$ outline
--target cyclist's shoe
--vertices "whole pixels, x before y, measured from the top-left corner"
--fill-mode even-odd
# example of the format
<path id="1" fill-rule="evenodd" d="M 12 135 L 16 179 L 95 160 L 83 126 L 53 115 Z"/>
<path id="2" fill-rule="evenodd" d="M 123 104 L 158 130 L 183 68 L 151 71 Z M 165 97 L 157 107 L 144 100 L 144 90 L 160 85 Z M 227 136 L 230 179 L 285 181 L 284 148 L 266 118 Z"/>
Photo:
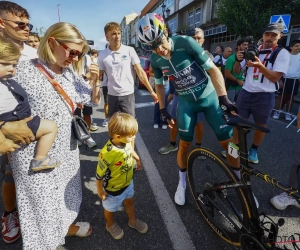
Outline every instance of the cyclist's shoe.
<path id="1" fill-rule="evenodd" d="M 227 157 L 226 152 L 224 149 L 222 152 L 221 150 L 221 153 L 222 157 L 226 158 Z"/>
<path id="2" fill-rule="evenodd" d="M 171 152 L 176 151 L 178 150 L 178 146 L 177 145 L 173 146 L 172 144 L 167 144 L 169 145 L 165 146 L 160 149 L 159 148 L 159 153 L 162 154 L 167 154 Z"/>
<path id="3" fill-rule="evenodd" d="M 287 121 L 291 121 L 292 119 L 291 115 L 289 114 L 285 114 L 285 120 Z"/>
<path id="4" fill-rule="evenodd" d="M 273 115 L 273 119 L 279 119 L 280 113 L 279 111 L 275 111 Z"/>
<path id="5" fill-rule="evenodd" d="M 3 213 L 2 220 L 2 237 L 5 243 L 12 243 L 16 241 L 20 236 L 21 235 L 19 221 L 18 216 L 18 212 L 16 211 L 11 213 L 6 216 L 5 217 Z"/>
<path id="6" fill-rule="evenodd" d="M 174 199 L 175 199 L 175 203 L 179 205 L 184 205 L 185 203 L 185 197 L 186 187 L 180 186 L 178 186 L 177 189 L 177 191 L 176 191 Z"/>
<path id="7" fill-rule="evenodd" d="M 287 206 L 292 205 L 298 207 L 296 208 L 300 208 L 300 204 L 292 197 L 287 194 L 287 193 L 284 192 L 279 195 L 273 197 L 270 201 L 273 206 L 277 209 L 279 210 L 283 210 L 287 208 Z"/>
<path id="8" fill-rule="evenodd" d="M 257 150 L 252 148 L 250 148 L 249 152 L 248 161 L 251 163 L 255 163 L 255 164 L 259 162 L 258 159 Z"/>
<path id="9" fill-rule="evenodd" d="M 253 193 L 253 197 L 255 201 L 256 207 L 259 208 L 259 203 L 255 195 L 254 194 L 253 192 L 252 195 Z"/>

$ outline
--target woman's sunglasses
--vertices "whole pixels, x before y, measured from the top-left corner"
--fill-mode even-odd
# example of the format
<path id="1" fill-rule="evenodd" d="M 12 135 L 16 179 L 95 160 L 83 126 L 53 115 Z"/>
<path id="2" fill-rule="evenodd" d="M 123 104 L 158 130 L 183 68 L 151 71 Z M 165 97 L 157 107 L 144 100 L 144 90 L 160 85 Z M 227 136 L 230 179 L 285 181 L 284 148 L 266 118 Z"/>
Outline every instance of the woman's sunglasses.
<path id="1" fill-rule="evenodd" d="M 19 21 L 14 21 L 2 18 L 2 20 L 4 20 L 12 22 L 18 25 L 19 28 L 23 30 L 27 27 L 28 27 L 30 31 L 32 30 L 33 26 L 32 24 Z"/>
<path id="2" fill-rule="evenodd" d="M 74 49 L 69 48 L 68 46 L 60 42 L 55 39 L 55 41 L 57 41 L 65 50 L 69 52 L 69 57 L 73 58 L 78 57 L 78 61 L 79 60 L 86 54 L 84 53 Z"/>
<path id="3" fill-rule="evenodd" d="M 149 43 L 145 44 L 141 44 L 142 48 L 145 50 L 149 51 L 153 51 L 155 50 L 163 43 L 164 39 L 164 34 L 162 33 L 157 39 Z"/>

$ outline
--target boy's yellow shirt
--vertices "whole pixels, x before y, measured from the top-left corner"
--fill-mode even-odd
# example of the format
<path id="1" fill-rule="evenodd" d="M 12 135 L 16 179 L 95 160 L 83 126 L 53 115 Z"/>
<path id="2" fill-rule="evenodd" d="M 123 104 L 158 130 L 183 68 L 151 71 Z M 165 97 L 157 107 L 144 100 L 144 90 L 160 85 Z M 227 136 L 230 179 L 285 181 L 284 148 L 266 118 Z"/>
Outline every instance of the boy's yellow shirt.
<path id="1" fill-rule="evenodd" d="M 131 143 L 127 143 L 122 147 L 115 146 L 109 139 L 105 145 L 100 152 L 98 156 L 98 161 L 96 173 L 96 178 L 99 180 L 103 180 L 103 186 L 106 191 L 111 192 L 115 192 L 120 190 L 126 187 L 131 183 L 133 175 L 134 160 L 132 156 L 133 151 Z"/>

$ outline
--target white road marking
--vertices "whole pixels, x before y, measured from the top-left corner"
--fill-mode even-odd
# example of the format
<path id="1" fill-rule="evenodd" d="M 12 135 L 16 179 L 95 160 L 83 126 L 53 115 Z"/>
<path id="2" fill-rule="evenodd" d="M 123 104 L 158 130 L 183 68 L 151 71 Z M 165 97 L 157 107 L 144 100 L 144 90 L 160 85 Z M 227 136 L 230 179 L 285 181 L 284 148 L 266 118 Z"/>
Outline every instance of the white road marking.
<path id="1" fill-rule="evenodd" d="M 188 250 L 196 249 L 187 231 L 185 226 L 182 221 L 175 207 L 173 200 L 169 195 L 159 174 L 140 134 L 137 132 L 135 144 L 138 151 L 139 155 L 143 163 L 143 167 L 145 171 L 152 190 L 154 194 L 157 203 L 165 225 L 167 229 L 170 238 L 173 245 L 173 249 L 178 250 L 183 250 L 190 249 Z"/>
<path id="2" fill-rule="evenodd" d="M 141 108 L 150 106 L 154 106 L 154 102 L 149 102 L 145 103 L 137 103 L 135 104 L 135 108 Z"/>

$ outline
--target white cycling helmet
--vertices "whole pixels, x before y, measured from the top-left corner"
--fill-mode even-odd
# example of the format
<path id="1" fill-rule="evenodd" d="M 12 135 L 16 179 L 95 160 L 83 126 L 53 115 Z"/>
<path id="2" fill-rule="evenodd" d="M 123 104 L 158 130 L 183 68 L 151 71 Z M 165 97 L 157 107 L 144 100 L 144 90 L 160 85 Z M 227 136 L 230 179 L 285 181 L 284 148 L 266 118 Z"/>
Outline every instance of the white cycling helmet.
<path id="1" fill-rule="evenodd" d="M 142 45 L 143 48 L 145 48 L 144 44 L 145 45 L 153 43 L 157 38 L 161 37 L 164 32 L 166 26 L 164 21 L 162 17 L 159 15 L 155 13 L 149 13 L 140 19 L 136 26 L 136 33 L 139 41 Z"/>

